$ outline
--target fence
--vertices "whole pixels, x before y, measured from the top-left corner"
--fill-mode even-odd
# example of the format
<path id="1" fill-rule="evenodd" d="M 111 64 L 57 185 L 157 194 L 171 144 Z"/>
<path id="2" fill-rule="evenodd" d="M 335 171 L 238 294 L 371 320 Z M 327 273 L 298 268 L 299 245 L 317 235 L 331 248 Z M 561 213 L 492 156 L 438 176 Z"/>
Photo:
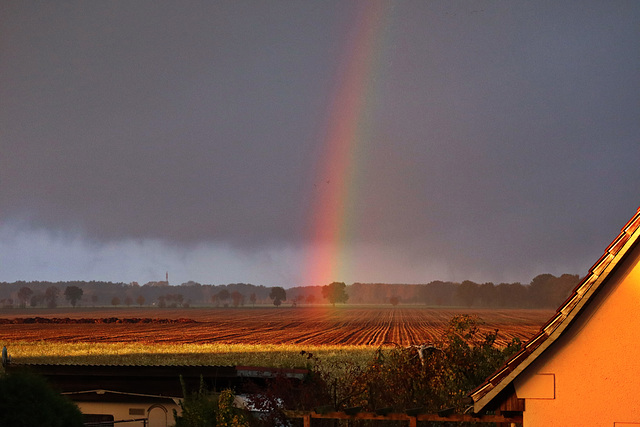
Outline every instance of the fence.
<path id="1" fill-rule="evenodd" d="M 419 409 L 413 411 L 409 410 L 403 413 L 393 413 L 382 410 L 375 412 L 360 412 L 358 407 L 353 409 L 339 412 L 310 412 L 290 411 L 286 412 L 287 417 L 292 418 L 302 418 L 304 427 L 312 427 L 312 419 L 356 420 L 399 421 L 407 421 L 409 427 L 417 427 L 419 420 L 420 422 L 479 423 L 490 423 L 502 427 L 513 427 L 517 425 L 522 425 L 522 414 L 510 416 L 501 415 L 477 414 L 470 415 L 464 414 L 453 414 L 446 410 L 435 414 L 421 413 Z"/>

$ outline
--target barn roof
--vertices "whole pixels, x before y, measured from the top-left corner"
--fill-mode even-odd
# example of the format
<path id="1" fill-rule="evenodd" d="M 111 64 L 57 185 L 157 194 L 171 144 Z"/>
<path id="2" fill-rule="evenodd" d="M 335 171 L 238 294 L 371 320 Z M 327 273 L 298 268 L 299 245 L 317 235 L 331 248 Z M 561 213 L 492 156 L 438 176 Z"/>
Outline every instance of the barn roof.
<path id="1" fill-rule="evenodd" d="M 12 361 L 3 365 L 7 372 L 27 371 L 39 374 L 51 382 L 61 392 L 69 394 L 85 393 L 89 391 L 104 390 L 114 393 L 137 395 L 150 395 L 180 398 L 183 394 L 181 379 L 188 391 L 197 390 L 202 380 L 209 390 L 220 390 L 226 388 L 242 388 L 246 382 L 261 383 L 270 378 L 281 376 L 296 380 L 303 380 L 308 371 L 303 369 L 294 369 L 263 367 L 239 366 L 183 365 L 144 365 L 90 364 L 58 364 L 16 363 Z"/>
<path id="2" fill-rule="evenodd" d="M 640 207 L 633 217 L 625 224 L 620 233 L 607 248 L 604 253 L 592 267 L 584 278 L 576 287 L 568 298 L 558 309 L 555 314 L 527 344 L 516 354 L 474 391 L 470 395 L 474 402 L 474 412 L 478 413 L 484 409 L 502 392 L 508 392 L 507 387 L 510 387 L 514 379 L 521 373 L 553 343 L 567 328 L 584 309 L 590 301 L 605 284 L 617 266 L 631 253 L 631 249 L 637 242 L 640 232 Z"/>

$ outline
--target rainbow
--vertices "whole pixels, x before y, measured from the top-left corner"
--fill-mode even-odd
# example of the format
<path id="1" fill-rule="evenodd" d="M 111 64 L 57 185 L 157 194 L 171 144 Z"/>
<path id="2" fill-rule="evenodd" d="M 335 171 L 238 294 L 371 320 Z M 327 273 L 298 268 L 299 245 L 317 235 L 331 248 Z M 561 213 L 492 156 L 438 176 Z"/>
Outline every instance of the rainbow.
<path id="1" fill-rule="evenodd" d="M 369 127 L 366 117 L 376 100 L 375 73 L 380 60 L 386 27 L 385 23 L 387 2 L 379 1 L 365 1 L 358 4 L 339 66 L 334 92 L 329 104 L 328 121 L 323 138 L 324 142 L 315 173 L 315 198 L 312 208 L 311 223 L 312 243 L 305 269 L 305 282 L 312 285 L 325 285 L 334 281 L 345 281 L 344 277 L 348 277 L 351 257 L 347 244 L 355 219 L 353 206 L 358 185 L 358 160 L 363 158 Z"/>

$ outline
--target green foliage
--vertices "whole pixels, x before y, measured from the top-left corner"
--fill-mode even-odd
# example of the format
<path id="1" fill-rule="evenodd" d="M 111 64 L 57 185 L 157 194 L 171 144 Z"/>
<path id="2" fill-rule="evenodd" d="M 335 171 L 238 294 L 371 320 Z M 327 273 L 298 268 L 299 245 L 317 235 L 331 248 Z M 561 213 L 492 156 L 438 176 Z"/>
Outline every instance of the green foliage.
<path id="1" fill-rule="evenodd" d="M 247 397 L 250 404 L 260 415 L 252 419 L 252 425 L 258 427 L 291 426 L 284 410 L 306 411 L 319 406 L 325 405 L 331 398 L 328 386 L 323 379 L 337 377 L 341 373 L 325 371 L 320 376 L 318 370 L 313 368 L 313 363 L 319 360 L 311 353 L 302 350 L 301 355 L 310 362 L 307 367 L 311 371 L 302 381 L 281 375 L 277 375 L 266 380 L 267 387 L 261 384 L 248 384 L 249 393 Z M 354 364 L 343 360 L 342 363 L 335 363 L 332 365 L 343 366 L 354 366 Z"/>
<path id="2" fill-rule="evenodd" d="M 567 298 L 571 291 L 578 281 L 578 276 L 564 274 L 560 277 L 556 277 L 550 274 L 542 274 L 534 277 L 529 286 L 529 297 L 535 306 L 554 308 L 560 303 Z"/>
<path id="3" fill-rule="evenodd" d="M 273 300 L 273 304 L 276 306 L 280 306 L 282 302 L 286 300 L 286 292 L 284 288 L 280 287 L 272 287 L 269 296 L 269 298 Z"/>
<path id="4" fill-rule="evenodd" d="M 499 331 L 482 334 L 479 330 L 480 319 L 467 315 L 453 317 L 440 341 L 426 345 L 405 347 L 397 346 L 387 349 L 379 348 L 374 357 L 367 365 L 343 364 L 339 370 L 316 360 L 312 370 L 324 380 L 318 384 L 325 384 L 330 388 L 323 393 L 331 398 L 324 402 L 339 410 L 350 407 L 359 407 L 371 411 L 381 408 L 391 407 L 398 411 L 419 407 L 431 412 L 453 407 L 463 410 L 465 397 L 508 358 L 520 348 L 520 340 L 514 340 L 505 348 L 498 348 L 494 345 Z"/>
<path id="5" fill-rule="evenodd" d="M 180 403 L 181 411 L 180 415 L 174 410 L 175 427 L 250 427 L 243 410 L 237 408 L 233 406 L 235 395 L 231 390 L 224 390 L 218 395 L 206 389 L 203 378 L 201 378 L 200 386 L 198 391 L 194 393 L 187 393 L 183 379 L 180 378 L 182 386 L 184 398 Z"/>
<path id="6" fill-rule="evenodd" d="M 53 308 L 57 307 L 57 299 L 59 295 L 59 290 L 56 286 L 51 286 L 46 289 L 44 298 L 47 302 L 47 307 L 49 308 Z"/>
<path id="7" fill-rule="evenodd" d="M 578 275 L 564 274 L 558 277 L 548 274 L 541 274 L 533 279 L 530 284 L 512 283 L 487 283 L 479 284 L 468 280 L 461 283 L 437 281 L 421 284 L 354 283 L 345 288 L 351 304 L 389 304 L 389 296 L 397 296 L 403 304 L 425 304 L 431 306 L 506 307 L 519 308 L 555 308 L 564 301 L 573 288 L 579 283 Z M 123 300 L 125 295 L 142 295 L 147 302 L 159 301 L 161 295 L 165 304 L 171 305 L 165 294 L 170 288 L 166 281 L 150 282 L 142 286 L 134 282 L 128 284 L 97 281 L 73 281 L 57 282 L 37 281 L 31 282 L 18 281 L 14 282 L 0 282 L 0 300 L 17 297 L 21 307 L 47 305 L 54 308 L 57 304 L 56 297 L 61 295 L 45 295 L 47 289 L 53 286 L 62 290 L 72 285 L 83 290 L 84 296 L 89 295 L 94 306 L 98 300 L 107 306 L 115 295 Z M 245 296 L 255 294 L 255 299 L 250 299 L 252 304 L 268 300 L 272 288 L 244 283 L 233 283 L 222 285 L 209 285 L 188 281 L 179 287 L 180 293 L 191 306 L 206 305 L 224 305 L 228 303 L 234 290 Z M 314 286 L 287 288 L 288 298 L 293 301 L 303 294 L 307 303 L 319 302 L 322 287 Z M 181 302 L 175 301 L 177 307 Z M 285 300 L 280 298 L 281 303 Z"/>
<path id="8" fill-rule="evenodd" d="M 18 298 L 20 301 L 20 307 L 24 308 L 25 307 L 27 302 L 33 294 L 33 290 L 32 290 L 28 287 L 24 286 L 26 287 L 21 287 L 17 294 Z"/>
<path id="9" fill-rule="evenodd" d="M 136 299 L 136 303 L 141 307 L 145 302 L 145 297 L 142 295 L 138 295 Z"/>
<path id="10" fill-rule="evenodd" d="M 346 303 L 349 297 L 349 296 L 346 292 L 346 284 L 343 282 L 334 282 L 330 284 L 322 287 L 322 296 L 335 306 L 336 303 Z"/>
<path id="11" fill-rule="evenodd" d="M 70 302 L 73 307 L 75 307 L 77 303 L 81 298 L 83 294 L 83 290 L 80 288 L 76 286 L 72 285 L 73 286 L 66 286 L 64 294 L 66 299 Z"/>
<path id="12" fill-rule="evenodd" d="M 223 390 L 219 396 L 218 401 L 218 411 L 216 417 L 217 427 L 249 427 L 249 424 L 242 411 L 234 406 L 234 393 L 230 390 Z"/>
<path id="13" fill-rule="evenodd" d="M 192 393 L 188 393 L 182 377 L 180 377 L 184 398 L 180 403 L 181 415 L 178 415 L 176 410 L 173 411 L 176 427 L 216 427 L 216 412 L 217 400 L 215 396 L 207 391 L 203 379 L 201 378 L 199 391 Z"/>
<path id="14" fill-rule="evenodd" d="M 233 304 L 234 308 L 244 304 L 245 299 L 244 295 L 237 291 L 234 291 L 231 293 L 231 297 Z"/>
<path id="15" fill-rule="evenodd" d="M 457 287 L 456 291 L 456 295 L 458 299 L 463 305 L 467 307 L 471 307 L 478 296 L 478 286 L 476 283 L 466 280 Z"/>
<path id="16" fill-rule="evenodd" d="M 0 426 L 29 427 L 35 426 L 44 427 L 83 427 L 83 418 L 82 414 L 76 405 L 64 396 L 55 392 L 43 378 L 28 373 L 12 373 L 0 376 Z"/>
<path id="17" fill-rule="evenodd" d="M 476 316 L 462 315 L 451 319 L 447 330 L 442 340 L 438 345 L 441 351 L 433 352 L 426 361 L 441 367 L 440 376 L 442 386 L 441 401 L 444 406 L 461 406 L 463 398 L 469 393 L 511 356 L 521 348 L 521 341 L 515 338 L 504 349 L 496 348 L 495 343 L 498 336 L 498 329 L 490 333 L 480 334 L 479 329 L 480 320 Z"/>
<path id="18" fill-rule="evenodd" d="M 223 289 L 219 291 L 215 296 L 217 299 L 218 300 L 223 302 L 223 303 L 228 300 L 231 296 L 230 292 L 226 289 Z"/>

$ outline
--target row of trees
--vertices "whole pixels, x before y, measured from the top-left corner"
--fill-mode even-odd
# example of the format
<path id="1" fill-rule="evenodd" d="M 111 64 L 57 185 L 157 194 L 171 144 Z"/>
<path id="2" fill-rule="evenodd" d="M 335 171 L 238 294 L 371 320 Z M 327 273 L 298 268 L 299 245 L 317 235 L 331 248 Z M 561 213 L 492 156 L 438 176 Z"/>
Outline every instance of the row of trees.
<path id="1" fill-rule="evenodd" d="M 57 286 L 48 286 L 44 292 L 34 292 L 29 286 L 23 286 L 17 292 L 19 307 L 25 308 L 28 304 L 32 307 L 44 305 L 49 308 L 57 308 L 60 291 Z M 228 307 L 228 300 L 232 301 L 234 307 L 245 306 L 245 296 L 237 291 L 230 292 L 226 289 L 222 289 L 211 297 L 211 302 L 218 307 L 221 303 Z M 333 283 L 322 288 L 322 293 L 334 306 L 336 302 L 347 302 L 348 296 L 345 291 L 346 285 L 342 283 Z M 179 307 L 186 308 L 190 306 L 190 301 L 186 301 L 181 293 L 168 293 L 158 296 L 157 305 L 162 308 L 166 307 L 175 308 Z M 72 307 L 76 307 L 77 303 L 81 300 L 84 293 L 83 289 L 75 285 L 65 286 L 64 297 Z M 281 287 L 272 287 L 269 293 L 269 297 L 274 306 L 279 306 L 287 300 L 286 290 Z M 122 301 L 117 295 L 111 298 L 111 305 L 117 306 L 123 303 L 128 306 L 133 304 L 134 300 L 128 296 Z M 144 305 L 146 298 L 141 294 L 135 298 L 135 302 L 140 306 Z M 10 308 L 13 304 L 13 299 L 3 299 L 5 308 Z M 257 299 L 256 293 L 252 292 L 249 299 L 254 306 Z M 97 298 L 93 298 L 93 304 L 97 303 Z"/>
<path id="2" fill-rule="evenodd" d="M 58 304 L 58 299 L 60 295 L 60 289 L 55 286 L 50 286 L 45 289 L 44 292 L 37 292 L 26 286 L 22 286 L 17 292 L 17 298 L 19 306 L 23 308 L 28 304 L 33 307 L 41 305 L 45 305 L 50 308 L 55 308 Z M 80 300 L 84 292 L 80 287 L 72 285 L 66 287 L 64 291 L 64 297 L 74 308 Z M 13 298 L 5 298 L 2 300 L 5 307 L 13 305 Z"/>
<path id="3" fill-rule="evenodd" d="M 411 304 L 425 304 L 431 306 L 453 306 L 499 308 L 555 308 L 561 304 L 581 280 L 578 275 L 566 274 L 555 276 L 551 274 L 542 274 L 537 276 L 528 284 L 522 284 L 518 282 L 495 284 L 491 282 L 477 283 L 467 280 L 460 283 L 436 281 L 423 285 L 371 284 L 355 283 L 347 288 L 349 302 L 366 304 L 379 303 L 383 300 L 394 305 L 406 303 Z"/>
<path id="4" fill-rule="evenodd" d="M 204 285 L 194 282 L 188 282 L 178 286 L 170 286 L 163 282 L 155 282 L 141 286 L 134 282 L 129 284 L 106 282 L 24 282 L 0 283 L 0 305 L 5 308 L 16 307 L 55 307 L 61 304 L 90 306 L 103 305 L 152 305 L 160 307 L 219 306 L 229 306 L 238 307 L 247 305 L 266 304 L 279 306 L 285 303 L 292 305 L 328 303 L 335 304 L 349 303 L 358 304 L 423 304 L 431 306 L 450 306 L 508 308 L 556 308 L 579 282 L 578 275 L 563 274 L 557 277 L 550 274 L 537 275 L 527 286 L 520 283 L 476 283 L 468 280 L 461 283 L 437 281 L 419 285 L 409 284 L 359 283 L 347 285 L 343 282 L 336 282 L 323 286 L 295 287 L 291 288 L 258 286 L 242 283 L 223 285 Z"/>
<path id="5" fill-rule="evenodd" d="M 33 290 L 27 286 L 23 286 L 17 292 L 17 301 L 19 307 L 24 308 L 28 305 L 32 307 L 45 306 L 48 308 L 57 308 L 61 290 L 56 286 L 49 286 L 42 292 Z M 70 285 L 65 287 L 63 295 L 66 301 L 74 308 L 82 299 L 84 292 L 81 287 L 74 285 Z M 14 301 L 12 298 L 6 298 L 1 300 L 4 308 L 12 308 Z M 142 306 L 146 300 L 143 295 L 138 295 L 135 300 L 138 305 Z M 122 302 L 119 297 L 115 296 L 111 299 L 111 304 L 115 306 L 120 305 Z M 129 306 L 135 302 L 129 297 L 124 297 L 124 303 Z M 92 302 L 94 306 L 97 302 L 97 295 L 92 295 Z M 171 295 L 159 297 L 162 302 Z M 180 295 L 178 299 L 183 299 Z"/>

